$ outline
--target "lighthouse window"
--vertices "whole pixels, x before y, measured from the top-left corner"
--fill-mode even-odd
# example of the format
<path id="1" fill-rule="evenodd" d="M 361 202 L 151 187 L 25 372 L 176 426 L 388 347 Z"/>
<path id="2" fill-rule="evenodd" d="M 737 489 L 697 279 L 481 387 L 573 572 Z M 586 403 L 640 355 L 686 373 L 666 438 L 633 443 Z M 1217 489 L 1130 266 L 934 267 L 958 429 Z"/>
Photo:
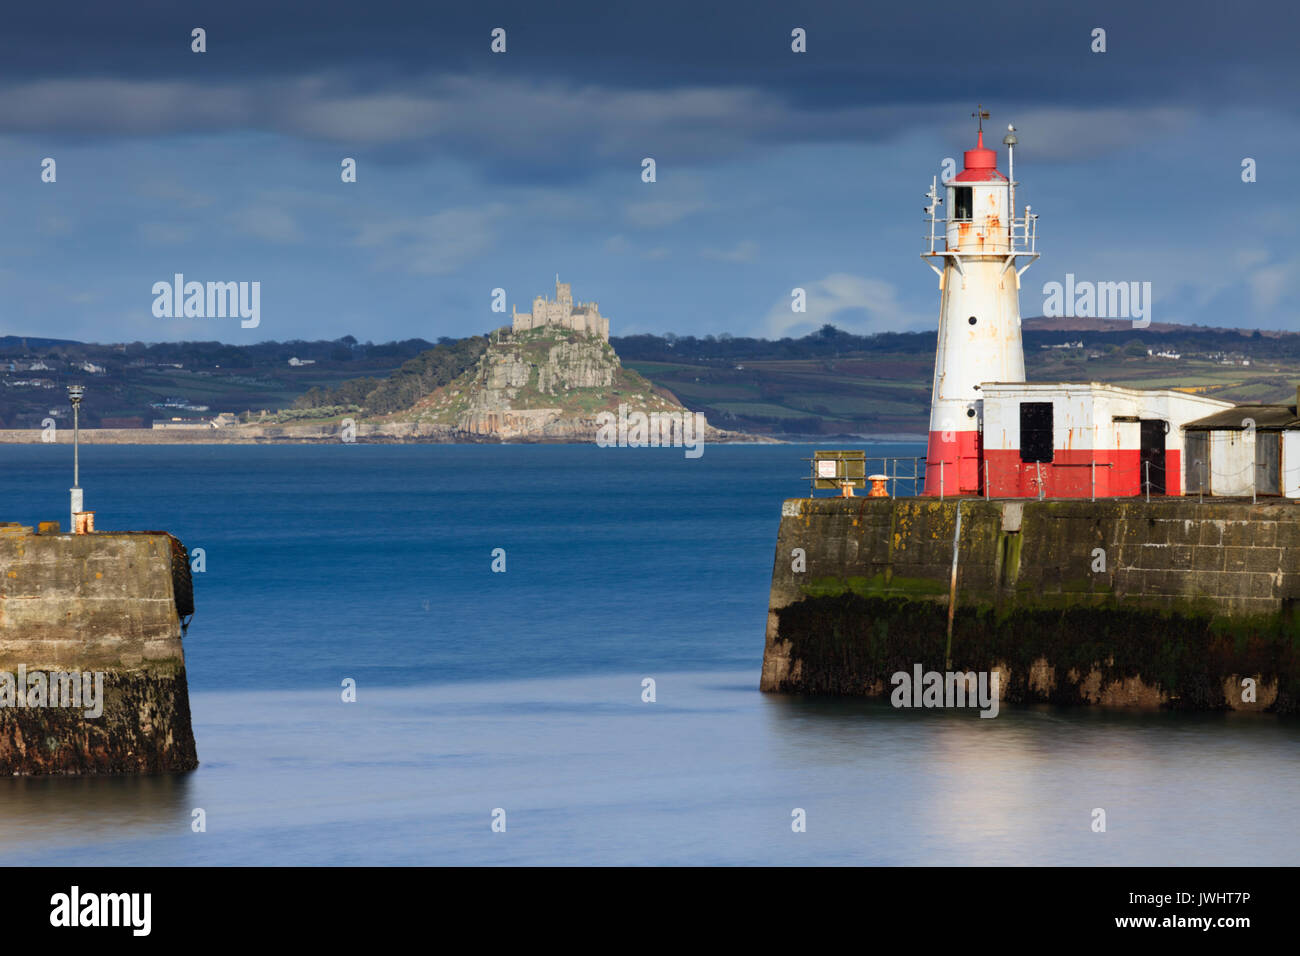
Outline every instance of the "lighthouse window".
<path id="1" fill-rule="evenodd" d="M 972 187 L 956 187 L 954 201 L 954 218 L 958 220 L 971 220 L 973 216 L 973 208 Z"/>
<path id="2" fill-rule="evenodd" d="M 1053 404 L 1049 402 L 1025 402 L 1020 404 L 1020 457 L 1022 462 L 1050 462 L 1054 461 L 1053 444 Z"/>

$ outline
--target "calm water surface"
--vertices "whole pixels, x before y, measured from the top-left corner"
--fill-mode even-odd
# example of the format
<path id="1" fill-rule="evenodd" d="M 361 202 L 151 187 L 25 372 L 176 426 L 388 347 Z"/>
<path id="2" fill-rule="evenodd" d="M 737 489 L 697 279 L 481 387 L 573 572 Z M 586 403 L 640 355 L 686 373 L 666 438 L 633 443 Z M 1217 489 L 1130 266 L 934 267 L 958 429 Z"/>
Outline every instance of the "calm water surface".
<path id="1" fill-rule="evenodd" d="M 1293 864 L 1300 856 L 1300 723 L 1257 715 L 1136 714 L 1006 707 L 995 721 L 969 714 L 894 710 L 881 702 L 775 697 L 756 691 L 780 499 L 805 494 L 808 446 L 710 446 L 698 461 L 674 451 L 561 446 L 83 447 L 83 484 L 99 528 L 167 529 L 206 553 L 207 572 L 196 576 L 197 613 L 185 642 L 200 769 L 178 777 L 0 779 L 0 860 L 5 863 L 200 864 L 760 863 L 827 864 Z M 0 446 L 0 520 L 67 520 L 68 450 L 58 446 Z M 922 446 L 871 446 L 871 454 L 923 454 Z M 358 702 L 340 702 L 342 678 L 357 680 Z M 1092 808 L 1106 808 L 1107 833 L 1091 832 Z M 491 573 L 492 549 L 505 548 L 507 573 Z M 790 831 L 794 808 L 807 812 L 807 833 Z M 641 702 L 644 677 L 656 680 L 657 702 Z M 206 811 L 207 832 L 191 832 L 193 809 Z M 506 811 L 506 833 L 491 832 L 494 808 Z"/>

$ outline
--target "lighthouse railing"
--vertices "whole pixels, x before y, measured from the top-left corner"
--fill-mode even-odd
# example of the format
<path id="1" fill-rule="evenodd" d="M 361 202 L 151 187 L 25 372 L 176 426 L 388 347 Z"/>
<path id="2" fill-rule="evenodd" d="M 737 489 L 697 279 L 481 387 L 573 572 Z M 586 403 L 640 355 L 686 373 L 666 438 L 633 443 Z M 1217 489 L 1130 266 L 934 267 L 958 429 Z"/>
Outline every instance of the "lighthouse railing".
<path id="1" fill-rule="evenodd" d="M 1013 218 L 1010 224 L 1010 244 L 1013 251 L 1019 253 L 1036 254 L 1036 235 L 1037 215 L 1029 213 L 1027 207 L 1025 215 L 1019 219 Z"/>
<path id="2" fill-rule="evenodd" d="M 992 254 L 982 250 L 963 251 L 953 248 L 948 239 L 948 229 L 949 219 L 940 217 L 932 210 L 925 220 L 930 228 L 929 235 L 922 237 L 928 247 L 922 256 L 950 255 L 984 256 Z M 1015 255 L 1037 255 L 1036 244 L 1036 232 L 1038 215 L 1027 212 L 1023 217 L 1010 219 L 1007 238 L 1008 252 Z M 941 243 L 943 248 L 936 248 Z"/>

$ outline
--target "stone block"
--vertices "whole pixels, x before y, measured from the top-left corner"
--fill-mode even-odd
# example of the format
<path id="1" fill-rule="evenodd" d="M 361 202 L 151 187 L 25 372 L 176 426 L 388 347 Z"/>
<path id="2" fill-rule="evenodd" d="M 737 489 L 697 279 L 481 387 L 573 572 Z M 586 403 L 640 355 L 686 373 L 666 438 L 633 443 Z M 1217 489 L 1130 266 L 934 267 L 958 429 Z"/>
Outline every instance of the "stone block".
<path id="1" fill-rule="evenodd" d="M 1255 523 L 1250 521 L 1227 521 L 1223 523 L 1222 536 L 1222 542 L 1223 546 L 1245 547 L 1252 546 L 1255 542 Z"/>
<path id="2" fill-rule="evenodd" d="M 1249 575 L 1249 587 L 1248 596 L 1252 598 L 1274 598 L 1276 594 L 1276 586 L 1274 576 L 1270 574 L 1254 573 Z"/>
<path id="3" fill-rule="evenodd" d="M 1283 570 L 1284 553 L 1281 549 L 1273 547 L 1258 547 L 1249 549 L 1247 553 L 1246 570 L 1254 572 L 1269 573 L 1277 573 Z"/>
<path id="4" fill-rule="evenodd" d="M 1206 571 L 1222 572 L 1225 567 L 1224 550 L 1216 544 L 1209 546 L 1201 546 L 1194 549 L 1192 565 L 1193 569 L 1199 572 Z"/>
<path id="5" fill-rule="evenodd" d="M 1223 566 L 1225 571 L 1234 572 L 1247 571 L 1247 557 L 1251 549 L 1244 547 L 1234 547 L 1223 547 Z"/>

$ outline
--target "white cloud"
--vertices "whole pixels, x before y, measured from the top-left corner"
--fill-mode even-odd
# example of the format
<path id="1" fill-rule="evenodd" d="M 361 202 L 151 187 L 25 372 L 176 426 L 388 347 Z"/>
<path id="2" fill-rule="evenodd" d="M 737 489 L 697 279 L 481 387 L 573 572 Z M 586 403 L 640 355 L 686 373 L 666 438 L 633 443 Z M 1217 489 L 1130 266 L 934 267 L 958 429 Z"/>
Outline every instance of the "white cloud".
<path id="1" fill-rule="evenodd" d="M 752 240 L 742 240 L 730 249 L 720 250 L 712 248 L 705 249 L 701 254 L 703 258 L 735 263 L 748 263 L 756 260 L 758 252 L 758 243 Z"/>
<path id="2" fill-rule="evenodd" d="M 303 102 L 291 117 L 292 128 L 300 134 L 315 139 L 360 142 L 374 144 L 400 142 L 435 134 L 446 126 L 448 118 L 453 112 L 449 105 L 424 96 L 407 94 L 380 94 L 369 96 L 355 96 Z"/>
<path id="3" fill-rule="evenodd" d="M 135 191 L 138 195 L 184 209 L 195 209 L 204 208 L 212 204 L 214 200 L 211 195 L 195 190 L 173 181 L 151 179 L 136 187 Z"/>
<path id="4" fill-rule="evenodd" d="M 1166 107 L 1123 109 L 1075 107 L 1031 108 L 1021 110 L 1010 104 L 1002 110 L 999 122 L 985 124 L 985 144 L 1006 156 L 1002 142 L 1008 119 L 1014 122 L 1020 142 L 1016 154 L 1030 161 L 1067 160 L 1089 160 L 1113 152 L 1148 148 L 1153 142 L 1188 131 L 1197 119 L 1196 109 Z M 963 143 L 972 139 L 969 120 L 949 127 L 954 142 Z"/>
<path id="5" fill-rule="evenodd" d="M 146 242 L 164 245 L 178 244 L 189 241 L 194 233 L 190 227 L 170 223 L 152 222 L 141 222 L 137 228 L 141 236 Z"/>
<path id="6" fill-rule="evenodd" d="M 0 95 L 0 114 L 3 124 L 12 132 L 51 131 L 129 135 L 187 132 L 210 132 L 238 125 L 257 108 L 252 87 L 237 87 L 185 82 L 150 80 L 120 80 L 98 77 L 68 80 L 49 79 L 11 85 Z"/>
<path id="7" fill-rule="evenodd" d="M 1261 310 L 1275 309 L 1284 298 L 1294 301 L 1294 294 L 1300 285 L 1300 257 L 1294 257 L 1289 260 L 1255 269 L 1248 274 L 1245 279 L 1254 307 Z"/>
<path id="8" fill-rule="evenodd" d="M 1155 322 L 1191 323 L 1221 327 L 1295 328 L 1295 299 L 1300 293 L 1300 256 L 1275 262 L 1267 251 L 1252 247 L 1228 255 L 1218 246 L 1207 246 L 1197 235 L 1175 235 L 1159 247 L 1141 239 L 1090 236 L 1080 238 L 1078 253 L 1058 253 L 1054 270 L 1031 269 L 1022 289 L 1021 304 L 1023 316 L 1041 315 L 1046 294 L 1042 292 L 1043 283 L 1064 281 L 1066 273 L 1073 273 L 1077 281 L 1150 281 L 1154 303 L 1150 318 Z M 1286 239 L 1280 233 L 1275 237 L 1280 248 Z"/>
<path id="9" fill-rule="evenodd" d="M 294 218 L 282 209 L 262 204 L 245 206 L 231 214 L 228 219 L 232 226 L 241 234 L 266 241 L 281 243 L 298 243 L 305 237 Z"/>
<path id="10" fill-rule="evenodd" d="M 644 228 L 659 228 L 669 226 L 681 221 L 691 215 L 707 208 L 707 203 L 691 200 L 668 200 L 656 199 L 627 204 L 624 209 L 624 218 L 633 225 Z"/>
<path id="11" fill-rule="evenodd" d="M 50 237 L 61 237 L 72 233 L 72 221 L 66 216 L 51 215 L 40 218 L 37 227 L 42 235 Z"/>
<path id="12" fill-rule="evenodd" d="M 954 117 L 947 139 L 955 145 L 970 142 L 969 103 L 930 103 L 920 110 L 914 102 L 834 105 L 813 109 L 769 89 L 738 85 L 633 89 L 528 77 L 429 73 L 386 88 L 360 90 L 361 81 L 349 72 L 331 71 L 284 77 L 213 82 L 88 78 L 31 81 L 0 86 L 0 127 L 12 133 L 141 136 L 183 133 L 206 134 L 255 130 L 333 144 L 349 150 L 407 145 L 492 164 L 499 173 L 543 167 L 569 175 L 607 168 L 611 161 L 627 163 L 628 176 L 639 176 L 642 157 L 672 157 L 675 166 L 742 155 L 758 144 L 881 142 L 934 122 L 934 117 Z M 1153 141 L 1187 132 L 1198 119 L 1195 108 L 1047 108 L 1008 102 L 990 125 L 990 144 L 999 148 L 1006 118 L 1016 122 L 1026 158 L 1079 160 L 1149 146 Z"/>
<path id="13" fill-rule="evenodd" d="M 1269 252 L 1266 248 L 1256 247 L 1248 249 L 1240 249 L 1234 254 L 1235 263 L 1238 268 L 1247 268 L 1267 262 L 1270 257 Z"/>
<path id="14" fill-rule="evenodd" d="M 798 336 L 830 323 L 843 330 L 859 334 L 870 334 L 889 331 L 914 331 L 933 321 L 926 316 L 908 312 L 899 302 L 896 287 L 882 280 L 835 272 L 819 280 L 800 284 L 806 293 L 806 313 L 796 313 L 791 310 L 792 297 L 788 294 L 774 303 L 764 320 L 764 334 L 770 337 Z"/>
<path id="15" fill-rule="evenodd" d="M 462 207 L 442 211 L 429 216 L 367 223 L 362 226 L 355 240 L 355 245 L 377 249 L 379 253 L 376 264 L 382 268 L 399 268 L 418 275 L 441 275 L 453 272 L 487 251 L 495 240 L 493 224 L 506 214 L 506 207 L 498 202 L 481 208 Z"/>
<path id="16" fill-rule="evenodd" d="M 635 245 L 624 236 L 620 234 L 607 238 L 603 244 L 604 251 L 616 255 L 633 254 L 644 260 L 651 261 L 663 260 L 671 255 L 671 250 L 664 245 L 648 248 Z"/>

